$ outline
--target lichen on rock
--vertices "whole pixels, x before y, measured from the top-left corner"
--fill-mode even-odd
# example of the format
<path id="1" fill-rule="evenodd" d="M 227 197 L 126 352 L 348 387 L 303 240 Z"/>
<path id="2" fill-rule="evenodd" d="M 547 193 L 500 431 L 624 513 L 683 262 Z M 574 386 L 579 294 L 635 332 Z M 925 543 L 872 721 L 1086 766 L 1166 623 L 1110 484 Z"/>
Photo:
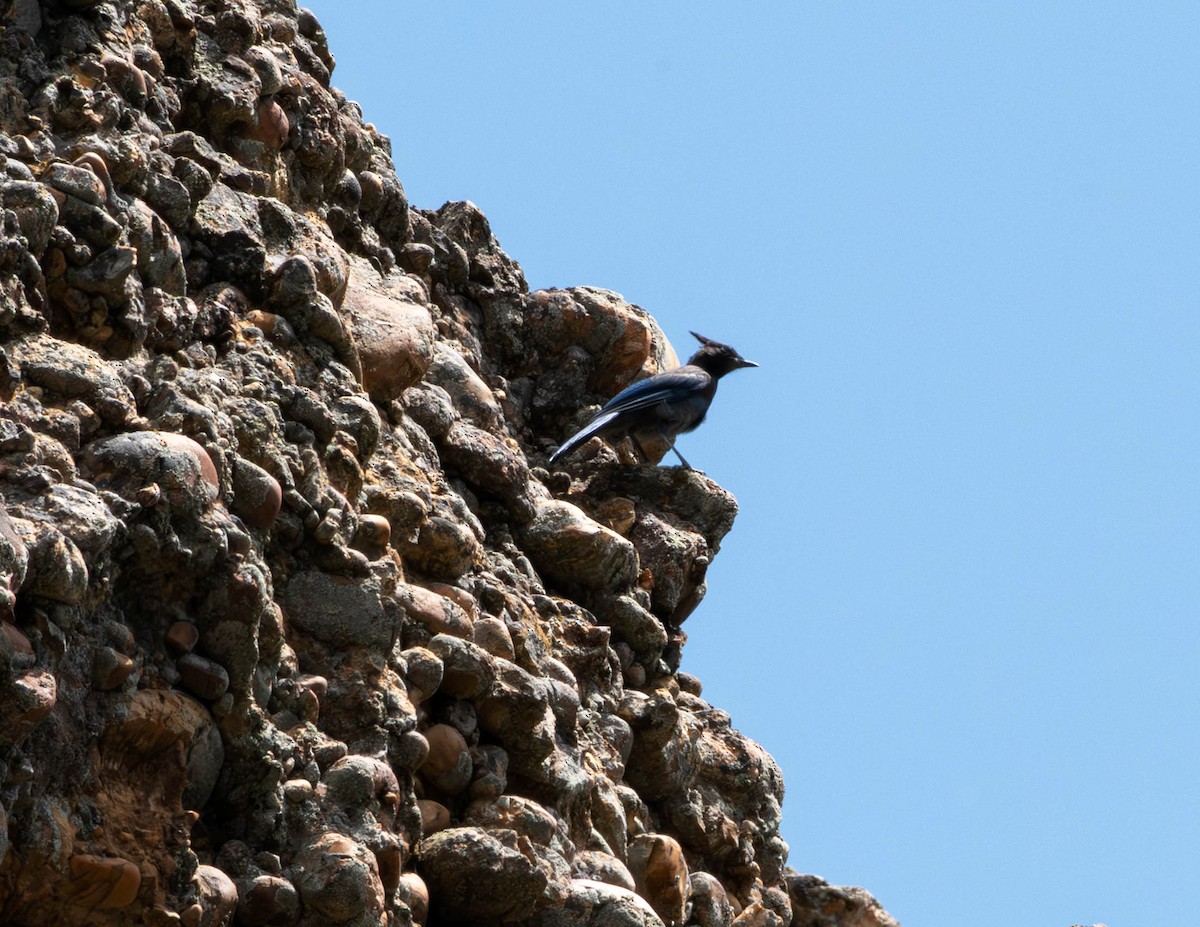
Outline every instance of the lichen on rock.
<path id="1" fill-rule="evenodd" d="M 652 316 L 610 291 L 589 287 L 533 292 L 474 203 L 412 209 L 391 163 L 390 144 L 331 83 L 334 62 L 317 19 L 288 0 L 14 0 L 0 8 L 0 535 L 0 923 L 171 927 L 468 924 L 585 925 L 887 923 L 862 897 L 789 873 L 778 829 L 784 783 L 775 762 L 700 697 L 700 681 L 679 671 L 686 619 L 704 596 L 706 570 L 737 515 L 734 498 L 699 473 L 627 463 L 609 447 L 551 473 L 546 453 L 590 408 L 637 378 L 677 363 Z"/>

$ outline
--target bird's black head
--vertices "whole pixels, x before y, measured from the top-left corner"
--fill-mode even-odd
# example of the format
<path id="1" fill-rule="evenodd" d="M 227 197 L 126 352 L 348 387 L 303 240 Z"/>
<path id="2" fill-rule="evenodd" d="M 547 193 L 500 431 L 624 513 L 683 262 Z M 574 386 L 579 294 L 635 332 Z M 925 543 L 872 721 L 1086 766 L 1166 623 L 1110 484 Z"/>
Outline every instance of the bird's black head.
<path id="1" fill-rule="evenodd" d="M 688 363 L 701 368 L 713 376 L 719 378 L 736 369 L 748 367 L 757 367 L 757 363 L 745 359 L 733 348 L 727 345 L 704 337 L 694 332 L 690 333 L 701 342 L 701 347 L 690 359 Z"/>

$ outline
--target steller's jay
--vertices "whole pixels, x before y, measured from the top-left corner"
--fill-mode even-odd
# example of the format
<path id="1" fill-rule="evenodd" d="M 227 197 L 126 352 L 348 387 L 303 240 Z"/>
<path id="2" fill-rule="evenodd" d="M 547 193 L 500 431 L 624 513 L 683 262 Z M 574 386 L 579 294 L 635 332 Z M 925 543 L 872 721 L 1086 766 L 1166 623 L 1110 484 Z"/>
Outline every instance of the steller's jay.
<path id="1" fill-rule="evenodd" d="M 693 469 L 674 446 L 677 435 L 693 430 L 703 422 L 721 377 L 735 369 L 759 366 L 741 357 L 732 347 L 690 332 L 702 345 L 685 365 L 646 378 L 627 387 L 610 400 L 586 425 L 561 445 L 549 459 L 552 463 L 595 435 L 610 441 L 629 436 L 643 459 L 649 459 L 639 438 L 662 438 L 687 469 Z"/>

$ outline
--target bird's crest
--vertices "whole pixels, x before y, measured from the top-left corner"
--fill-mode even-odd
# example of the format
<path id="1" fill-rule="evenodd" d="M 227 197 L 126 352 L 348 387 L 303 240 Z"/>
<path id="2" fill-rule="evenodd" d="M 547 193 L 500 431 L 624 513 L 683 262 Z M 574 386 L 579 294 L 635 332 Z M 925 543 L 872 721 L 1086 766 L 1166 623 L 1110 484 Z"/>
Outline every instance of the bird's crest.
<path id="1" fill-rule="evenodd" d="M 690 334 L 698 340 L 703 345 L 716 347 L 729 348 L 729 346 L 708 338 L 694 331 L 690 331 Z"/>
<path id="2" fill-rule="evenodd" d="M 699 365 L 718 377 L 735 369 L 750 367 L 758 367 L 757 363 L 745 359 L 733 347 L 701 335 L 694 331 L 689 332 L 703 345 L 690 360 L 690 364 Z"/>

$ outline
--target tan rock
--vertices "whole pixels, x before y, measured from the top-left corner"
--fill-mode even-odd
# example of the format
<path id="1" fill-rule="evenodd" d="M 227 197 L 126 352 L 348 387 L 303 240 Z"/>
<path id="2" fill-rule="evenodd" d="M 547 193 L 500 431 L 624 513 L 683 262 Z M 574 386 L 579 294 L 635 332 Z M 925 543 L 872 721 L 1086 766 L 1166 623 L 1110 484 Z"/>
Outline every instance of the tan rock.
<path id="1" fill-rule="evenodd" d="M 379 584 L 313 570 L 294 574 L 281 598 L 290 623 L 315 638 L 337 646 L 368 646 L 385 652 L 399 636 L 399 611 L 387 608 Z"/>
<path id="2" fill-rule="evenodd" d="M 15 614 L 15 604 L 16 594 L 23 582 L 28 568 L 28 551 L 14 521 L 9 515 L 4 506 L 0 503 L 0 620 L 12 621 Z"/>
<path id="3" fill-rule="evenodd" d="M 515 652 L 511 635 L 503 621 L 497 618 L 485 617 L 476 621 L 472 627 L 474 642 L 493 656 L 498 657 L 511 661 L 515 660 Z"/>
<path id="4" fill-rule="evenodd" d="M 13 359 L 19 362 L 21 371 L 29 383 L 65 398 L 84 400 L 104 420 L 114 425 L 125 425 L 135 418 L 137 410 L 133 396 L 114 366 L 95 351 L 85 346 L 42 335 L 29 340 L 10 344 L 7 349 Z"/>
<path id="5" fill-rule="evenodd" d="M 306 214 L 297 212 L 292 217 L 297 227 L 297 233 L 289 244 L 293 254 L 301 254 L 314 268 L 318 291 L 329 300 L 338 317 L 343 315 L 350 284 L 358 268 L 363 267 L 373 270 L 364 260 L 349 256 L 335 240 L 328 226 L 314 220 Z M 315 332 L 320 337 L 326 337 L 319 332 Z"/>
<path id="6" fill-rule="evenodd" d="M 734 919 L 733 923 L 734 927 L 785 927 L 781 919 L 761 903 L 756 901 L 746 906 Z"/>
<path id="7" fill-rule="evenodd" d="M 502 418 L 500 408 L 492 391 L 470 365 L 460 352 L 443 342 L 435 344 L 434 356 L 426 376 L 429 382 L 445 390 L 458 413 L 479 427 L 495 432 Z"/>
<path id="8" fill-rule="evenodd" d="M 237 888 L 233 881 L 226 873 L 214 866 L 203 864 L 199 865 L 193 878 L 203 911 L 199 927 L 227 927 L 231 922 L 238 905 L 238 895 Z"/>
<path id="9" fill-rule="evenodd" d="M 640 665 L 641 681 L 636 686 L 644 685 L 644 667 L 656 663 L 668 642 L 667 634 L 662 623 L 641 604 L 635 596 L 602 594 L 592 597 L 590 604 L 592 610 L 599 622 L 612 628 L 615 645 L 627 678 L 635 661 Z"/>
<path id="10" fill-rule="evenodd" d="M 661 834 L 644 834 L 630 841 L 628 853 L 629 868 L 634 878 L 638 893 L 643 897 L 667 924 L 683 924 L 689 892 L 689 872 L 682 848 L 674 838 Z"/>
<path id="11" fill-rule="evenodd" d="M 345 811 L 353 812 L 366 811 L 384 819 L 380 822 L 390 828 L 395 813 L 400 791 L 396 776 L 388 764 L 375 757 L 359 755 L 348 755 L 339 759 L 328 769 L 323 777 L 327 799 L 331 805 Z"/>
<path id="12" fill-rule="evenodd" d="M 625 537 L 636 521 L 637 515 L 635 503 L 630 499 L 618 496 L 604 500 L 592 510 L 592 514 L 603 524 Z"/>
<path id="13" fill-rule="evenodd" d="M 536 507 L 530 482 L 530 472 L 524 456 L 514 444 L 500 436 L 464 421 L 459 421 L 452 424 L 439 444 L 445 464 L 462 475 L 463 479 L 472 486 L 503 500 L 521 523 L 528 522 L 534 515 Z"/>
<path id="14" fill-rule="evenodd" d="M 436 692 L 441 685 L 444 673 L 444 666 L 441 659 L 432 651 L 422 647 L 413 647 L 402 652 L 405 666 L 404 677 L 409 697 L 414 704 L 420 704 Z"/>
<path id="15" fill-rule="evenodd" d="M 19 665 L 31 666 L 34 659 L 34 651 L 28 636 L 13 624 L 0 620 L 0 657 Z"/>
<path id="16" fill-rule="evenodd" d="M 104 184 L 94 171 L 81 165 L 58 162 L 48 166 L 43 176 L 43 181 L 58 190 L 78 197 L 94 205 L 103 205 L 107 198 L 107 192 Z"/>
<path id="17" fill-rule="evenodd" d="M 435 331 L 423 288 L 413 279 L 397 272 L 383 278 L 366 262 L 357 258 L 352 260 L 348 285 L 342 309 L 350 335 L 356 343 L 361 360 L 363 386 L 374 400 L 382 402 L 394 398 L 425 375 L 434 356 Z"/>
<path id="18" fill-rule="evenodd" d="M 611 396 L 630 383 L 642 370 L 653 374 L 677 365 L 677 358 L 658 326 L 645 310 L 628 303 L 618 293 L 594 287 L 577 287 L 563 290 L 539 290 L 530 294 L 528 312 L 533 339 L 541 351 L 552 357 L 561 354 L 571 345 L 581 345 L 595 358 L 595 367 L 587 386 L 604 396 Z"/>
<path id="19" fill-rule="evenodd" d="M 262 310 L 255 309 L 248 312 L 245 317 L 245 322 L 260 329 L 267 339 L 282 347 L 291 347 L 298 344 L 298 338 L 290 323 L 280 315 Z"/>
<path id="20" fill-rule="evenodd" d="M 374 853 L 379 873 L 380 881 L 386 895 L 392 895 L 397 888 L 400 880 L 404 853 L 400 842 L 394 838 L 379 846 L 371 848 Z"/>
<path id="21" fill-rule="evenodd" d="M 15 213 L 20 230 L 29 243 L 30 253 L 40 257 L 50 240 L 53 229 L 59 218 L 59 202 L 45 185 L 28 181 L 15 181 L 7 183 L 4 195 L 6 207 Z"/>
<path id="22" fill-rule="evenodd" d="M 442 804 L 431 799 L 418 799 L 417 804 L 421 817 L 421 833 L 426 836 L 444 830 L 450 826 L 452 819 L 450 811 Z"/>
<path id="23" fill-rule="evenodd" d="M 107 728 L 100 743 L 100 753 L 104 763 L 115 770 L 142 770 L 137 782 L 120 780 L 121 789 L 112 788 L 113 815 L 119 810 L 132 817 L 149 814 L 145 794 L 182 794 L 185 808 L 202 808 L 211 793 L 224 761 L 223 743 L 211 715 L 199 702 L 179 691 L 163 689 L 140 689 L 133 695 L 127 719 Z"/>
<path id="24" fill-rule="evenodd" d="M 199 467 L 201 479 L 211 487 L 215 494 L 220 488 L 219 480 L 215 465 L 207 451 L 196 441 L 184 435 L 168 432 L 156 432 L 156 437 L 164 443 L 171 450 L 188 454 L 194 457 Z"/>
<path id="25" fill-rule="evenodd" d="M 69 604 L 78 604 L 85 595 L 90 579 L 86 558 L 74 541 L 49 524 L 33 525 L 23 520 L 15 520 L 14 524 L 28 551 L 28 567 L 19 590 Z"/>
<path id="26" fill-rule="evenodd" d="M 194 440 L 172 432 L 130 432 L 87 445 L 80 459 L 92 479 L 102 486 L 109 486 L 126 498 L 134 499 L 138 490 L 152 483 L 160 485 L 165 500 L 173 511 L 197 513 L 207 510 L 217 497 L 219 482 L 215 466 L 207 451 Z"/>
<path id="27" fill-rule="evenodd" d="M 549 694 L 542 680 L 529 673 L 516 664 L 501 660 L 495 660 L 493 679 L 476 705 L 479 728 L 504 744 L 513 770 L 526 775 L 533 775 L 544 759 L 554 751 L 555 721 L 549 702 Z"/>
<path id="28" fill-rule="evenodd" d="M 346 835 L 330 831 L 310 839 L 296 855 L 293 862 L 294 883 L 300 892 L 304 913 L 300 923 L 306 927 L 319 927 L 331 923 L 379 923 L 383 916 L 385 896 L 374 855 L 365 847 Z"/>
<path id="29" fill-rule="evenodd" d="M 644 514 L 630 530 L 629 538 L 638 551 L 639 562 L 648 573 L 652 612 L 679 625 L 701 601 L 706 590 L 704 581 L 711 553 L 706 540 L 699 533 L 676 527 L 663 518 L 649 512 Z"/>
<path id="30" fill-rule="evenodd" d="M 479 618 L 479 611 L 478 604 L 474 596 L 465 589 L 445 583 L 435 582 L 429 582 L 424 585 L 430 590 L 451 599 L 466 613 L 473 623 Z"/>
<path id="31" fill-rule="evenodd" d="M 428 889 L 423 879 L 415 872 L 402 873 L 398 889 L 398 894 L 402 892 L 413 916 L 414 924 L 424 925 L 428 916 L 430 900 Z"/>
<path id="32" fill-rule="evenodd" d="M 129 238 L 136 251 L 136 269 L 145 287 L 156 287 L 171 296 L 182 296 L 186 294 L 187 284 L 185 267 L 180 243 L 171 227 L 145 202 L 135 199 L 129 212 Z"/>
<path id="33" fill-rule="evenodd" d="M 472 766 L 468 746 L 461 733 L 448 724 L 435 724 L 425 730 L 424 734 L 429 744 L 429 754 L 419 771 L 428 784 L 444 795 L 453 796 L 460 794 L 471 782 Z"/>
<path id="34" fill-rule="evenodd" d="M 412 564 L 423 576 L 445 581 L 455 581 L 478 563 L 482 556 L 482 548 L 474 533 L 469 527 L 457 519 L 441 514 L 431 514 L 420 523 L 415 541 L 403 540 L 398 546 L 406 562 Z"/>
<path id="35" fill-rule="evenodd" d="M 455 602 L 445 596 L 417 585 L 403 584 L 397 587 L 396 598 L 404 608 L 407 617 L 421 624 L 432 635 L 445 634 L 469 640 L 472 636 L 471 619 Z"/>
<path id="36" fill-rule="evenodd" d="M 284 147 L 288 138 L 290 126 L 287 116 L 277 101 L 272 99 L 259 102 L 256 122 L 245 128 L 245 137 L 258 141 L 275 152 Z"/>
<path id="37" fill-rule="evenodd" d="M 468 794 L 472 800 L 494 799 L 503 794 L 507 788 L 508 752 L 498 745 L 485 744 L 471 747 L 472 764 L 474 769 L 472 782 Z"/>
<path id="38" fill-rule="evenodd" d="M 137 896 L 141 883 L 141 873 L 136 864 L 126 859 L 79 854 L 70 858 L 71 881 L 69 887 L 71 900 L 80 907 L 99 910 L 121 909 L 130 905 Z"/>
<path id="39" fill-rule="evenodd" d="M 310 800 L 315 796 L 315 790 L 311 782 L 306 779 L 291 779 L 282 784 L 282 791 L 285 799 L 294 804 L 301 804 Z"/>
<path id="40" fill-rule="evenodd" d="M 387 519 L 382 515 L 364 514 L 359 516 L 359 522 L 354 541 L 357 546 L 385 547 L 388 543 L 391 535 L 391 526 Z"/>
<path id="41" fill-rule="evenodd" d="M 699 697 L 702 693 L 702 681 L 697 677 L 689 673 L 681 672 L 674 674 L 680 690 L 687 693 Z"/>

